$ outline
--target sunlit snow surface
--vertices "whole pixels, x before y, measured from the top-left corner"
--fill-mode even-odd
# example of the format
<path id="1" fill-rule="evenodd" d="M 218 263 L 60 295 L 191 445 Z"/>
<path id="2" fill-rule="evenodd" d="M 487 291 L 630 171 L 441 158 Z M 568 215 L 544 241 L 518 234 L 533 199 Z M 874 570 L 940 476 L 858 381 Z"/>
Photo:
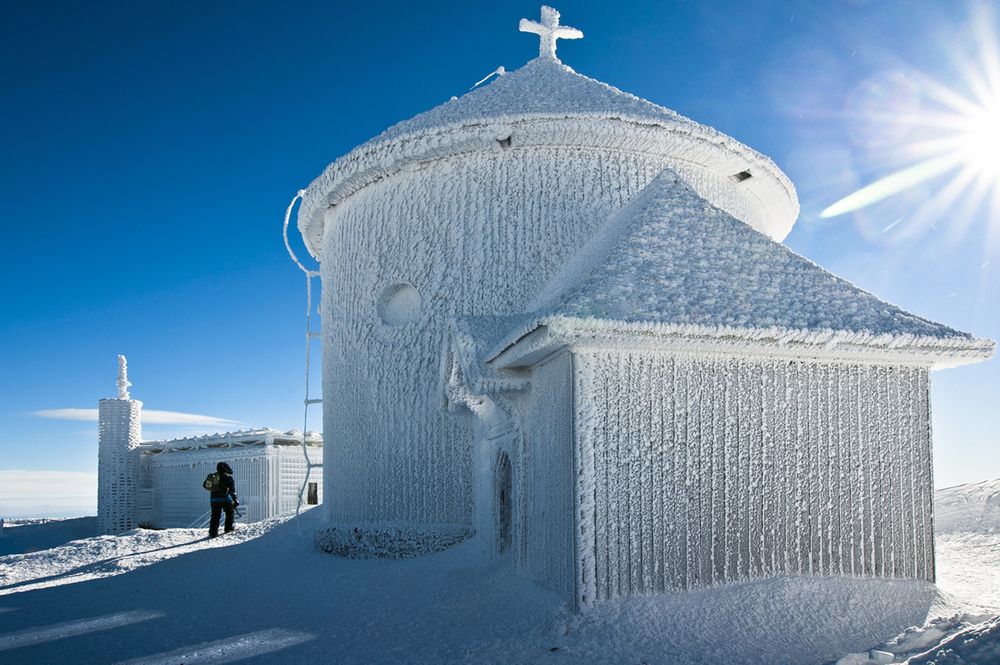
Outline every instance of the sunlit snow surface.
<path id="1" fill-rule="evenodd" d="M 845 656 L 842 663 L 868 663 L 869 648 L 895 654 L 896 662 L 945 665 L 997 663 L 1000 628 L 994 617 L 1000 610 L 1000 523 L 989 502 L 1000 493 L 999 481 L 939 491 L 938 565 L 940 593 L 912 582 L 888 583 L 860 579 L 781 578 L 683 594 L 608 602 L 581 614 L 570 613 L 556 595 L 517 575 L 506 562 L 481 563 L 469 542 L 440 554 L 401 561 L 341 559 L 312 549 L 313 520 L 308 513 L 300 522 L 272 519 L 210 542 L 197 530 L 134 531 L 120 536 L 87 537 L 52 547 L 54 524 L 6 528 L 1 552 L 24 551 L 40 545 L 50 549 L 0 557 L 0 663 L 299 663 L 303 662 L 610 663 L 826 663 Z M 873 628 L 888 621 L 920 624 L 907 603 L 931 602 L 931 622 L 894 638 Z M 65 521 L 67 538 L 78 536 L 83 522 Z"/>

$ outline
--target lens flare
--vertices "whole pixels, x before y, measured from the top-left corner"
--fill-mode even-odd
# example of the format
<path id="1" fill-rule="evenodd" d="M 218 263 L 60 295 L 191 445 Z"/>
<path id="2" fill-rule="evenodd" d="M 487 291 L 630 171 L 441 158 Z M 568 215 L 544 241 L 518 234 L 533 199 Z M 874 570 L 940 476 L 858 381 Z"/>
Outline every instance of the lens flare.
<path id="1" fill-rule="evenodd" d="M 1000 220 L 1000 178 L 1000 52 L 992 12 L 980 6 L 970 17 L 972 33 L 970 56 L 959 68 L 961 79 L 957 88 L 950 87 L 932 77 L 918 73 L 913 74 L 922 101 L 919 111 L 906 117 L 893 117 L 892 122 L 906 125 L 910 128 L 905 141 L 896 146 L 896 157 L 907 156 L 912 163 L 842 198 L 823 210 L 819 216 L 829 218 L 858 211 L 930 181 L 941 180 L 925 208 L 914 216 L 925 218 L 946 214 L 961 200 L 966 211 L 974 210 L 989 198 L 992 218 Z M 879 116 L 871 122 L 888 120 Z M 955 220 L 958 225 L 968 221 Z"/>

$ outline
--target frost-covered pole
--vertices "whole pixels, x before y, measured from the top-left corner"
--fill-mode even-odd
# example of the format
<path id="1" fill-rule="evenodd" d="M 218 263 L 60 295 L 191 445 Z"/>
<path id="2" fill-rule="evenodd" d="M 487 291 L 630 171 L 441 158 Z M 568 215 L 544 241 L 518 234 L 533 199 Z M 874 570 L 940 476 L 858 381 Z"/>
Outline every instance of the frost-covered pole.
<path id="1" fill-rule="evenodd" d="M 118 397 L 99 400 L 98 531 L 102 535 L 120 533 L 135 527 L 135 507 L 138 484 L 138 455 L 136 450 L 141 440 L 141 402 L 130 398 L 128 390 L 130 384 L 127 377 L 127 363 L 124 355 L 118 355 Z"/>
<path id="2" fill-rule="evenodd" d="M 127 374 L 127 361 L 124 355 L 119 354 L 117 357 L 118 361 L 118 377 L 117 381 L 118 393 L 118 399 L 129 399 L 130 397 L 128 389 L 132 384 L 128 381 Z"/>

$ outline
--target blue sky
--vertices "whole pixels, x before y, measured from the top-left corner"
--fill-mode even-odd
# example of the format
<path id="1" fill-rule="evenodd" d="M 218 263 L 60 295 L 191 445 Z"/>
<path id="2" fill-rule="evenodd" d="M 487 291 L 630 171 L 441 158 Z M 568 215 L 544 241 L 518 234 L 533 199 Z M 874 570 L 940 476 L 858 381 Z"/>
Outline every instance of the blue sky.
<path id="1" fill-rule="evenodd" d="M 390 125 L 460 94 L 500 64 L 513 70 L 537 54 L 537 38 L 516 32 L 519 17 L 538 18 L 537 3 L 373 3 L 363 3 L 114 3 L 43 2 L 7 4 L 0 22 L 0 213 L 5 237 L 1 245 L 0 394 L 0 469 L 94 473 L 96 469 L 96 423 L 31 416 L 44 409 L 93 408 L 99 398 L 114 395 L 115 354 L 128 354 L 133 394 L 151 409 L 206 415 L 213 422 L 147 424 L 147 439 L 245 426 L 301 427 L 304 284 L 281 243 L 280 226 L 285 206 L 330 161 Z M 822 2 L 560 2 L 564 23 L 584 30 L 585 39 L 560 43 L 559 55 L 572 68 L 711 125 L 772 157 L 799 188 L 801 218 L 786 242 L 794 250 L 903 308 L 981 336 L 1000 339 L 1000 216 L 987 204 L 932 209 L 949 173 L 853 214 L 823 220 L 820 211 L 853 191 L 912 163 L 915 132 L 894 115 L 921 113 L 928 79 L 969 95 L 968 75 L 982 63 L 979 34 L 997 31 L 996 17 L 959 1 L 832 1 Z M 1000 365 L 991 362 L 933 375 L 936 481 L 939 486 L 1000 477 Z"/>

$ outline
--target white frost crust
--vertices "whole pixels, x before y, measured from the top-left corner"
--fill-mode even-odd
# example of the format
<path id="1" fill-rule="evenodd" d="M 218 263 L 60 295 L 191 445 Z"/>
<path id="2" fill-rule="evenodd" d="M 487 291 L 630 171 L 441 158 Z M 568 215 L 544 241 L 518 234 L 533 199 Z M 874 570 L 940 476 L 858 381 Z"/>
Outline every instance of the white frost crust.
<path id="1" fill-rule="evenodd" d="M 413 165 L 471 151 L 497 148 L 500 141 L 510 145 L 559 145 L 600 148 L 611 147 L 632 152 L 661 155 L 682 171 L 696 167 L 706 169 L 723 178 L 748 170 L 753 177 L 733 187 L 749 203 L 738 207 L 754 209 L 749 218 L 736 215 L 778 240 L 785 238 L 798 214 L 798 203 L 792 183 L 770 159 L 716 130 L 694 122 L 667 109 L 577 73 L 559 62 L 537 58 L 515 72 L 496 78 L 492 83 L 394 126 L 335 161 L 305 191 L 298 219 L 299 229 L 312 256 L 322 260 L 322 236 L 327 223 L 324 212 L 367 185 Z"/>
<path id="2" fill-rule="evenodd" d="M 749 358 L 693 356 L 600 350 L 573 353 L 575 366 L 582 367 L 575 391 L 577 447 L 582 464 L 577 485 L 587 511 L 579 513 L 579 527 L 594 526 L 596 532 L 579 531 L 580 602 L 721 584 L 784 574 L 912 578 L 933 581 L 932 490 L 926 368 Z"/>
<path id="3" fill-rule="evenodd" d="M 128 381 L 127 374 L 127 358 L 123 355 L 119 354 L 117 357 L 118 363 L 118 377 L 117 381 L 118 393 L 118 399 L 128 400 L 130 396 L 128 389 L 132 384 Z"/>
<path id="4" fill-rule="evenodd" d="M 321 551 L 351 559 L 403 559 L 435 553 L 453 546 L 467 539 L 472 534 L 466 525 L 439 525 L 413 524 L 401 522 L 384 523 L 336 524 L 317 530 L 315 534 L 315 547 Z"/>
<path id="5" fill-rule="evenodd" d="M 522 313 L 537 291 L 617 209 L 625 205 L 663 169 L 662 159 L 610 150 L 600 151 L 557 147 L 505 149 L 498 146 L 490 152 L 482 151 L 422 166 L 367 187 L 329 212 L 336 222 L 327 225 L 322 272 L 324 435 L 340 443 L 329 451 L 325 471 L 333 499 L 328 502 L 332 521 L 350 523 L 373 519 L 465 523 L 472 515 L 471 461 L 467 451 L 473 435 L 469 421 L 441 409 L 441 352 L 452 318 L 467 316 Z M 379 316 L 379 296 L 389 284 L 409 283 L 423 296 L 419 317 L 405 325 L 389 326 Z"/>
<path id="6" fill-rule="evenodd" d="M 828 330 L 792 330 L 780 328 L 750 329 L 732 327 L 620 322 L 589 318 L 546 317 L 531 320 L 505 338 L 504 342 L 485 353 L 489 364 L 498 369 L 515 368 L 529 366 L 564 346 L 572 345 L 576 348 L 602 347 L 624 349 L 720 354 L 739 356 L 775 357 L 884 364 L 919 365 L 940 369 L 986 360 L 993 356 L 996 344 L 989 340 L 902 335 L 858 333 Z"/>
<path id="7" fill-rule="evenodd" d="M 576 596 L 577 558 L 577 509 L 575 498 L 578 481 L 574 450 L 574 360 L 571 354 L 562 352 L 533 370 L 530 395 L 516 395 L 521 418 L 523 449 L 520 462 L 524 500 L 524 524 L 522 530 L 525 542 L 523 567 L 531 577 L 570 600 Z"/>
<path id="8" fill-rule="evenodd" d="M 499 335 L 516 323 L 525 323 L 524 316 L 496 317 L 483 316 L 459 318 L 450 323 L 442 356 L 441 385 L 445 389 L 444 402 L 451 409 L 467 406 L 471 397 L 497 394 L 502 392 L 523 390 L 528 387 L 528 379 L 513 372 L 500 371 L 486 364 L 486 356 L 495 344 Z"/>
<path id="9" fill-rule="evenodd" d="M 187 452 L 203 449 L 235 448 L 260 445 L 301 446 L 302 431 L 294 430 L 283 432 L 266 427 L 262 428 L 219 433 L 155 441 L 143 441 L 140 447 L 140 453 L 144 455 L 152 455 L 171 452 Z M 314 431 L 308 431 L 305 442 L 311 447 L 322 447 L 323 443 L 322 434 Z"/>
<path id="10" fill-rule="evenodd" d="M 136 399 L 102 399 L 99 403 L 98 498 L 97 528 L 99 534 L 113 534 L 123 532 L 136 527 L 136 497 L 139 481 L 138 477 L 139 455 L 137 451 L 141 441 L 141 414 L 142 402 Z"/>

